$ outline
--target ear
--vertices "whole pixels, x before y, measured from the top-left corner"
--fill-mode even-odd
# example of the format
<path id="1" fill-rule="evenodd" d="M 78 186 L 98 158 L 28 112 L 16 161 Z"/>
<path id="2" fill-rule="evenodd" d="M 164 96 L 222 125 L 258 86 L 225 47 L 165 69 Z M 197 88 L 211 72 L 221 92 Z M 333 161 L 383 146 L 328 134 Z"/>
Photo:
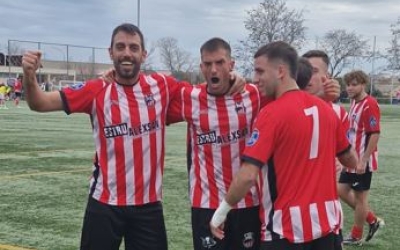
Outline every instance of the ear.
<path id="1" fill-rule="evenodd" d="M 278 78 L 280 79 L 284 78 L 287 74 L 288 72 L 287 66 L 283 64 L 279 64 L 277 68 L 277 69 Z"/>
<path id="2" fill-rule="evenodd" d="M 235 61 L 233 60 L 231 60 L 230 65 L 230 71 L 233 71 L 235 65 Z"/>
<path id="3" fill-rule="evenodd" d="M 147 50 L 143 50 L 141 58 L 141 63 L 144 63 L 147 58 Z"/>
<path id="4" fill-rule="evenodd" d="M 113 61 L 113 57 L 112 48 L 110 47 L 109 46 L 108 50 L 111 61 Z"/>

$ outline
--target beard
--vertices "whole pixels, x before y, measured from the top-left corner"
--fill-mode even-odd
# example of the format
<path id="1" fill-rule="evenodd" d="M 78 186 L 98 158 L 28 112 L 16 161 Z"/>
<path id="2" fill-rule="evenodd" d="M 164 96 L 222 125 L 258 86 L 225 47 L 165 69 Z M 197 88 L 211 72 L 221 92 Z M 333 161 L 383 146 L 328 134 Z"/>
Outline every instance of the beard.
<path id="1" fill-rule="evenodd" d="M 115 70 L 116 72 L 116 76 L 123 79 L 129 80 L 134 78 L 137 77 L 138 74 L 140 70 L 140 64 L 138 64 L 134 62 L 132 66 L 128 68 L 123 66 L 119 61 L 115 62 L 114 63 Z"/>

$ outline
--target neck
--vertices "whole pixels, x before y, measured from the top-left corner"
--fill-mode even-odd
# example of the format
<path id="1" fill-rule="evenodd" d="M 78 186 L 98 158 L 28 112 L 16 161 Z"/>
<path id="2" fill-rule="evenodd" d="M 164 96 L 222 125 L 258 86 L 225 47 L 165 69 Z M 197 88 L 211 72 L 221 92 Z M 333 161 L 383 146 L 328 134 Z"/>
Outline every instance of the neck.
<path id="1" fill-rule="evenodd" d="M 278 88 L 275 94 L 275 99 L 277 99 L 283 95 L 285 93 L 289 91 L 296 90 L 298 90 L 299 89 L 297 84 L 295 80 L 290 78 L 290 79 L 282 81 L 278 87 Z"/>
<path id="2" fill-rule="evenodd" d="M 364 99 L 367 95 L 367 93 L 365 92 L 361 92 L 359 95 L 355 96 L 354 100 L 357 102 L 358 102 Z"/>
<path id="3" fill-rule="evenodd" d="M 139 78 L 139 74 L 138 73 L 135 77 L 131 78 L 128 79 L 117 76 L 115 76 L 115 79 L 117 83 L 121 85 L 132 86 L 136 84 L 138 82 Z"/>

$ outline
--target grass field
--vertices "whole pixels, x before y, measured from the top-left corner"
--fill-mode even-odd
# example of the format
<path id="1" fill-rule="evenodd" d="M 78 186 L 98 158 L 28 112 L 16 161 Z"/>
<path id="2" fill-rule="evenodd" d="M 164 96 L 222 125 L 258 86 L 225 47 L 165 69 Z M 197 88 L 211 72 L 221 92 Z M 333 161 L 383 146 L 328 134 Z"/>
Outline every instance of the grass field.
<path id="1" fill-rule="evenodd" d="M 89 121 L 87 115 L 73 115 L 69 117 L 62 112 L 43 114 L 31 112 L 28 108 L 17 109 L 10 106 L 9 110 L 0 110 L 0 249 L 17 250 L 27 249 L 66 250 L 78 249 L 83 214 L 86 203 L 93 151 L 93 144 Z M 395 250 L 400 248 L 397 238 L 400 234 L 400 106 L 382 106 L 382 131 L 379 145 L 380 151 L 380 171 L 374 175 L 370 198 L 370 203 L 377 214 L 385 219 L 386 225 L 373 240 L 359 249 Z M 166 165 L 164 180 L 164 204 L 169 243 L 169 249 L 176 250 L 192 249 L 190 218 L 190 206 L 187 193 L 187 180 L 185 150 L 185 123 L 168 127 Z M 346 234 L 352 222 L 351 212 L 344 206 L 346 218 L 350 219 L 346 223 Z"/>

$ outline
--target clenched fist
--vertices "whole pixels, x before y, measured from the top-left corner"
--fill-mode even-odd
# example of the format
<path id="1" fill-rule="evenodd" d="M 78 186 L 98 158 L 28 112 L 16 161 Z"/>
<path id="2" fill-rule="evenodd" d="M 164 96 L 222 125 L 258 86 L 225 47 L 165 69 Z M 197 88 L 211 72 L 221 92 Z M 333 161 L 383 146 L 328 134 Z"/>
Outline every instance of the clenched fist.
<path id="1" fill-rule="evenodd" d="M 31 76 L 36 74 L 36 70 L 38 69 L 40 65 L 41 55 L 42 53 L 39 51 L 29 51 L 25 53 L 22 58 L 22 67 L 24 72 L 24 76 Z"/>

